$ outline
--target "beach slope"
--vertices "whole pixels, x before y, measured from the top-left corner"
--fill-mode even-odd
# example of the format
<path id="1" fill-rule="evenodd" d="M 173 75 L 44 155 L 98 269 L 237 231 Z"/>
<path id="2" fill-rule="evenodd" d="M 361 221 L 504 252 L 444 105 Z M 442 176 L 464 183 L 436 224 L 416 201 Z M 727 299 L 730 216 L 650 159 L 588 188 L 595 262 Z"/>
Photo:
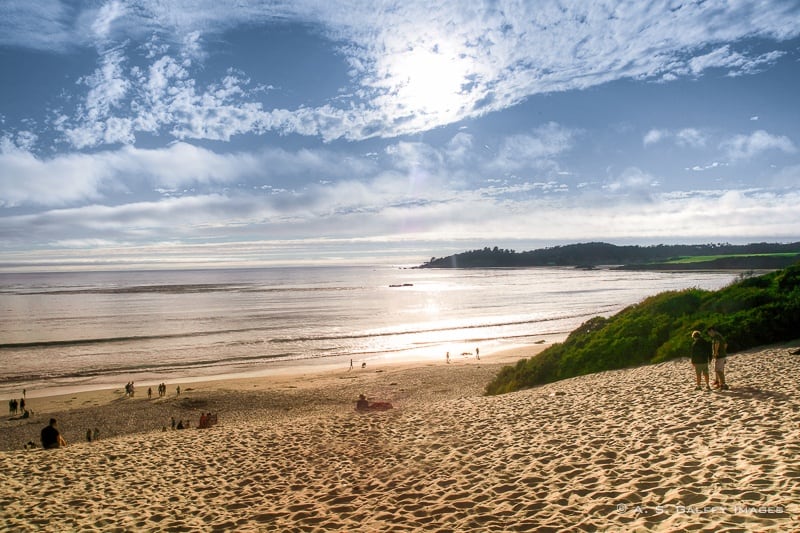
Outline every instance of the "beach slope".
<path id="1" fill-rule="evenodd" d="M 62 449 L 0 452 L 0 529 L 18 531 L 102 531 L 113 529 L 144 531 L 652 531 L 735 529 L 786 531 L 800 529 L 800 383 L 794 376 L 800 358 L 783 345 L 730 356 L 728 370 L 731 392 L 694 391 L 692 366 L 685 360 L 579 377 L 516 393 L 493 397 L 481 396 L 482 388 L 500 366 L 476 362 L 312 376 L 300 383 L 239 382 L 195 387 L 178 397 L 152 401 L 115 399 L 59 413 L 65 423 L 114 413 L 161 417 L 149 423 L 161 426 L 168 412 L 195 419 L 203 409 L 220 413 L 220 423 L 212 428 L 123 434 L 90 442 L 74 442 Z M 353 410 L 355 396 L 362 391 L 372 398 L 394 403 L 390 411 L 360 414 Z M 136 411 L 136 405 L 161 411 Z"/>

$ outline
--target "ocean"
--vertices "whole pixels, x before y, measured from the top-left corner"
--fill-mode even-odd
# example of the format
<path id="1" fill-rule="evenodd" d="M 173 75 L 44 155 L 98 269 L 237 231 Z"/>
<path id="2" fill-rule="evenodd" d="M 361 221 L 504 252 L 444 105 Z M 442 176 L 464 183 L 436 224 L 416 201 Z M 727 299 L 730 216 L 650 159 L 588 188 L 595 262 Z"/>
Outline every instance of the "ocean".
<path id="1" fill-rule="evenodd" d="M 18 397 L 25 388 L 29 395 L 118 386 L 132 380 L 139 385 L 197 378 L 270 373 L 289 366 L 323 364 L 356 365 L 405 360 L 444 361 L 446 351 L 456 358 L 479 348 L 484 355 L 503 348 L 561 339 L 586 320 L 597 315 L 608 316 L 646 297 L 663 291 L 690 288 L 717 289 L 735 280 L 736 272 L 636 272 L 555 268 L 505 269 L 407 269 L 382 267 L 316 267 L 159 271 L 28 273 L 0 273 L 0 398 Z"/>

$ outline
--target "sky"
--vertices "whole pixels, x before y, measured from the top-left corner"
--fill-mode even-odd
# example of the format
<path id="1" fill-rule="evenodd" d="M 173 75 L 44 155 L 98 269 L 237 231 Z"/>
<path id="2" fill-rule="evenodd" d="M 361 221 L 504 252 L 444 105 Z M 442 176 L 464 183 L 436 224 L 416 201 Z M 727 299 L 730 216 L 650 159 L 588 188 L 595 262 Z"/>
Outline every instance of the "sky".
<path id="1" fill-rule="evenodd" d="M 800 239 L 800 0 L 620 1 L 478 0 L 445 2 L 408 0 L 171 0 L 0 0 L 0 271 L 71 269 L 168 268 L 311 264 L 409 264 L 485 246 L 522 250 L 599 240 L 618 244 L 792 242 Z"/>

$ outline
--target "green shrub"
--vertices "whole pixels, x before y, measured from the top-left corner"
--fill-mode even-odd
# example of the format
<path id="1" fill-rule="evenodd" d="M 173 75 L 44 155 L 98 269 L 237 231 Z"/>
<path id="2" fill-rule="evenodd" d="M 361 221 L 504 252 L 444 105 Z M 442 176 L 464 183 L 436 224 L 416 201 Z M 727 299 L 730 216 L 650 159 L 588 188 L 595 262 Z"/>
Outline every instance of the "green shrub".
<path id="1" fill-rule="evenodd" d="M 745 278 L 716 292 L 693 289 L 666 292 L 648 298 L 608 318 L 594 317 L 572 332 L 563 343 L 554 344 L 537 356 L 519 361 L 514 367 L 505 367 L 486 388 L 486 394 L 499 394 L 575 376 L 599 371 L 660 362 L 688 355 L 691 347 L 690 333 L 694 330 L 704 331 L 712 325 L 726 336 L 729 353 L 760 345 L 797 339 L 800 320 L 800 263 L 786 269 L 757 277 Z"/>

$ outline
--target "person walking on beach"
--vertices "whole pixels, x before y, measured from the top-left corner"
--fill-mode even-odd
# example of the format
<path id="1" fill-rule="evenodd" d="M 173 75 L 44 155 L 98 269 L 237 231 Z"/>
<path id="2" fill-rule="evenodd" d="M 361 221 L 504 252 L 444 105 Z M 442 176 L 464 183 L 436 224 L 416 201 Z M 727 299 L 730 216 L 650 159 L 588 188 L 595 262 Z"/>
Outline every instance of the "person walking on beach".
<path id="1" fill-rule="evenodd" d="M 726 382 L 725 373 L 725 368 L 727 352 L 727 344 L 724 337 L 713 327 L 708 327 L 707 332 L 711 340 L 712 346 L 713 366 L 715 374 L 715 379 L 714 383 L 715 387 L 724 390 L 730 390 Z"/>
<path id="2" fill-rule="evenodd" d="M 710 391 L 709 380 L 709 363 L 711 352 L 711 343 L 703 337 L 702 332 L 694 330 L 692 333 L 693 342 L 691 350 L 691 362 L 695 370 L 696 378 L 696 385 L 695 390 L 701 390 L 701 376 L 705 379 L 706 390 Z"/>
<path id="3" fill-rule="evenodd" d="M 57 422 L 55 418 L 50 418 L 49 425 L 42 429 L 41 434 L 41 442 L 43 449 L 52 449 L 66 446 L 66 443 L 56 426 Z"/>

